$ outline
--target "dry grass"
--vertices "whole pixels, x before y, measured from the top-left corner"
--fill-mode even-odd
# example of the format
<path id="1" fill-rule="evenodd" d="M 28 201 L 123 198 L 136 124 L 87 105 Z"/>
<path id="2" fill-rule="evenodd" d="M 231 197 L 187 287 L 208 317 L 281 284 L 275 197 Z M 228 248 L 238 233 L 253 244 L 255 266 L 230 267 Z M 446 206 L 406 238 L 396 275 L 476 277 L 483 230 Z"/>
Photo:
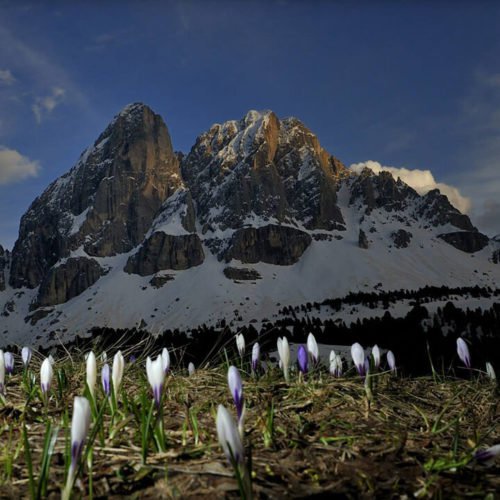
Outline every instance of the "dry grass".
<path id="1" fill-rule="evenodd" d="M 496 388 L 484 378 L 469 380 L 448 379 L 436 382 L 430 378 L 401 379 L 385 374 L 376 376 L 373 401 L 368 405 L 363 383 L 359 378 L 333 379 L 326 372 L 311 374 L 306 384 L 294 380 L 287 386 L 278 371 L 272 371 L 259 379 L 243 378 L 247 405 L 245 443 L 252 460 L 253 491 L 257 498 L 271 498 L 323 496 L 349 498 L 398 498 L 402 496 L 429 498 L 484 497 L 500 490 L 500 466 L 483 467 L 469 460 L 475 448 L 500 443 L 500 415 Z M 238 488 L 219 446 L 215 432 L 215 411 L 220 402 L 232 408 L 224 368 L 196 371 L 192 378 L 174 373 L 169 376 L 164 403 L 164 424 L 169 447 L 165 453 L 155 453 L 152 447 L 146 465 L 142 465 L 138 424 L 123 403 L 113 426 L 108 414 L 105 418 L 105 440 L 96 439 L 93 455 L 93 489 L 95 498 L 200 498 L 239 497 Z M 21 433 L 22 423 L 27 424 L 36 474 L 39 465 L 45 427 L 43 406 L 37 398 L 26 408 L 21 375 L 17 374 L 7 381 L 6 405 L 0 408 L 0 494 L 2 498 L 29 497 L 28 479 Z M 68 378 L 68 386 L 60 402 L 55 391 L 47 414 L 59 426 L 66 411 L 70 415 L 73 395 L 82 394 L 83 363 L 72 364 L 68 361 L 63 365 Z M 58 498 L 64 481 L 65 431 L 62 425 L 51 464 L 48 496 Z M 123 385 L 129 399 L 136 397 L 145 382 L 142 364 L 128 365 Z M 80 491 L 75 487 L 75 496 L 88 496 L 88 472 L 84 471 Z M 271 406 L 274 410 L 274 426 L 268 425 Z M 196 443 L 193 421 L 198 423 L 199 435 Z"/>

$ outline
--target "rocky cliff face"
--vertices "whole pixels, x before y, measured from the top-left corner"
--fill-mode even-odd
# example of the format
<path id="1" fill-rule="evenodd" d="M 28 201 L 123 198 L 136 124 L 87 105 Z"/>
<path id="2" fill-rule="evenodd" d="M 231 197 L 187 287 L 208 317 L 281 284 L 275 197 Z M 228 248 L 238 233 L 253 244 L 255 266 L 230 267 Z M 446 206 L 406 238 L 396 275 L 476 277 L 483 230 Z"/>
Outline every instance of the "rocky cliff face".
<path id="1" fill-rule="evenodd" d="M 10 256 L 8 251 L 4 250 L 2 246 L 0 244 L 0 291 L 1 291 L 5 290 L 6 280 L 6 275 L 7 267 L 9 263 Z"/>
<path id="2" fill-rule="evenodd" d="M 21 220 L 20 235 L 14 249 L 10 282 L 13 287 L 37 287 L 54 263 L 82 245 L 89 256 L 109 256 L 128 251 L 141 242 L 163 202 L 182 185 L 178 160 L 173 151 L 167 128 L 161 118 L 144 105 L 135 104 L 127 107 L 114 119 L 93 145 L 83 153 L 77 164 L 71 171 L 54 182 L 40 197 L 36 199 Z"/>
<path id="3" fill-rule="evenodd" d="M 151 275 L 163 270 L 184 270 L 202 264 L 204 257 L 204 253 L 200 239 L 197 234 L 179 235 L 170 235 L 163 232 L 156 232 L 146 240 L 140 248 L 138 252 L 129 258 L 125 267 L 125 271 L 143 276 Z"/>
<path id="4" fill-rule="evenodd" d="M 336 202 L 336 195 L 340 180 L 347 175 L 346 168 L 320 146 L 318 139 L 299 121 L 293 118 L 279 120 L 274 113 L 250 111 L 242 120 L 215 125 L 207 132 L 199 137 L 191 151 L 182 162 L 182 173 L 197 205 L 198 217 L 204 232 L 214 228 L 239 228 L 246 221 L 256 217 L 277 222 L 301 221 L 307 229 L 332 229 L 345 223 Z"/>
<path id="5" fill-rule="evenodd" d="M 40 285 L 36 302 L 31 305 L 34 310 L 38 307 L 50 306 L 63 303 L 79 295 L 93 284 L 104 274 L 103 270 L 94 259 L 81 257 L 77 258 L 69 258 L 62 264 L 58 266 L 54 266 L 48 273 Z"/>

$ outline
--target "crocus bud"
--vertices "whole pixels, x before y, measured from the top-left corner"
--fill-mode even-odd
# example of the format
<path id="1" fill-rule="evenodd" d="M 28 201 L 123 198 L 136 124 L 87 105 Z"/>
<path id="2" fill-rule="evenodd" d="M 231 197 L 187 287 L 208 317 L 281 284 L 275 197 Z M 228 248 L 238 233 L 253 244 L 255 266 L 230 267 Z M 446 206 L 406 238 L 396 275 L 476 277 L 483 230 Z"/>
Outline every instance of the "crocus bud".
<path id="1" fill-rule="evenodd" d="M 89 430 L 91 413 L 89 402 L 86 398 L 77 396 L 74 400 L 73 414 L 71 428 L 71 463 L 68 472 L 68 476 L 65 490 L 63 493 L 63 499 L 69 499 L 71 491 L 76 475 L 78 468 L 78 464 L 83 451 L 86 438 Z"/>
<path id="2" fill-rule="evenodd" d="M 124 359 L 120 350 L 115 355 L 113 361 L 112 374 L 113 390 L 116 398 L 118 397 L 119 389 L 122 381 L 124 369 Z"/>
<path id="3" fill-rule="evenodd" d="M 41 382 L 41 388 L 44 395 L 48 393 L 50 389 L 51 383 L 53 376 L 53 368 L 49 358 L 45 358 L 41 366 L 40 378 Z"/>
<path id="4" fill-rule="evenodd" d="M 486 449 L 476 451 L 474 455 L 475 460 L 486 465 L 492 465 L 496 457 L 500 455 L 500 444 L 498 444 L 493 446 Z"/>
<path id="5" fill-rule="evenodd" d="M 7 374 L 11 375 L 13 373 L 14 369 L 14 364 L 15 360 L 14 359 L 14 355 L 10 352 L 5 352 L 4 355 L 5 370 Z"/>
<path id="6" fill-rule="evenodd" d="M 470 369 L 471 368 L 470 355 L 469 350 L 467 345 L 463 339 L 459 337 L 458 339 L 457 337 L 457 352 L 459 357 L 466 367 Z"/>
<path id="7" fill-rule="evenodd" d="M 21 352 L 22 358 L 23 363 L 26 368 L 29 364 L 32 356 L 32 352 L 30 348 L 26 346 L 24 347 L 23 347 Z"/>
<path id="8" fill-rule="evenodd" d="M 490 362 L 486 362 L 486 372 L 488 376 L 491 380 L 496 380 L 496 374 L 492 365 Z"/>
<path id="9" fill-rule="evenodd" d="M 5 367 L 4 354 L 3 350 L 0 350 L 0 393 L 3 394 L 5 393 Z"/>
<path id="10" fill-rule="evenodd" d="M 290 350 L 287 338 L 283 337 L 284 338 L 278 338 L 277 345 L 279 355 L 282 369 L 284 374 L 285 380 L 289 383 L 289 372 L 290 354 Z"/>
<path id="11" fill-rule="evenodd" d="M 297 356 L 298 361 L 299 369 L 302 374 L 306 374 L 308 370 L 308 355 L 303 345 L 300 345 L 298 349 Z"/>
<path id="12" fill-rule="evenodd" d="M 387 363 L 389 367 L 389 368 L 392 372 L 396 372 L 396 362 L 395 357 L 392 351 L 388 350 L 386 354 Z"/>
<path id="13" fill-rule="evenodd" d="M 239 431 L 232 417 L 228 411 L 222 404 L 218 406 L 216 425 L 219 442 L 229 462 L 235 465 L 243 465 L 244 461 L 244 451 Z"/>
<path id="14" fill-rule="evenodd" d="M 343 368 L 343 364 L 342 359 L 339 355 L 334 352 L 336 351 L 331 351 L 330 356 L 330 372 L 333 376 L 338 377 L 342 376 Z"/>
<path id="15" fill-rule="evenodd" d="M 150 357 L 147 357 L 146 363 L 146 367 L 147 377 L 150 385 L 152 389 L 153 393 L 154 400 L 157 407 L 160 407 L 164 384 L 165 376 L 164 364 L 164 360 L 162 355 L 158 355 L 155 361 L 152 361 Z"/>
<path id="16" fill-rule="evenodd" d="M 252 371 L 255 373 L 257 370 L 259 364 L 260 354 L 260 347 L 258 342 L 255 342 L 252 349 L 252 359 L 251 363 L 252 367 Z"/>
<path id="17" fill-rule="evenodd" d="M 236 343 L 237 347 L 240 357 L 243 357 L 245 352 L 245 339 L 242 333 L 236 335 Z"/>
<path id="18" fill-rule="evenodd" d="M 377 371 L 380 365 L 381 356 L 379 347 L 375 344 L 372 349 L 371 355 L 372 355 L 374 366 Z"/>
<path id="19" fill-rule="evenodd" d="M 89 389 L 90 394 L 94 397 L 95 389 L 97 378 L 97 367 L 95 355 L 92 350 L 88 354 L 86 362 L 86 379 L 87 385 Z"/>
<path id="20" fill-rule="evenodd" d="M 195 373 L 195 366 L 191 361 L 188 365 L 188 375 L 191 376 Z"/>
<path id="21" fill-rule="evenodd" d="M 87 436 L 90 424 L 90 408 L 89 401 L 84 397 L 76 396 L 74 400 L 74 404 L 71 431 L 71 463 L 72 467 L 76 467 L 84 447 L 85 440 Z"/>
<path id="22" fill-rule="evenodd" d="M 312 362 L 315 364 L 318 362 L 319 358 L 319 351 L 317 343 L 315 338 L 313 334 L 309 333 L 307 340 L 307 350 L 309 354 L 311 357 Z"/>
<path id="23" fill-rule="evenodd" d="M 242 417 L 244 408 L 243 387 L 242 382 L 240 374 L 238 370 L 235 366 L 230 366 L 228 372 L 228 385 L 236 407 L 238 417 L 238 421 L 240 421 Z"/>
<path id="24" fill-rule="evenodd" d="M 164 349 L 163 347 L 162 353 L 163 367 L 165 374 L 167 374 L 170 368 L 170 357 L 168 349 L 165 347 Z"/>
<path id="25" fill-rule="evenodd" d="M 110 389 L 111 391 L 110 382 L 110 368 L 108 364 L 106 363 L 102 368 L 101 374 L 103 390 L 106 396 L 110 396 Z"/>
<path id="26" fill-rule="evenodd" d="M 354 364 L 360 376 L 364 376 L 366 371 L 365 368 L 365 356 L 363 347 L 358 343 L 354 343 L 351 348 L 351 356 Z"/>

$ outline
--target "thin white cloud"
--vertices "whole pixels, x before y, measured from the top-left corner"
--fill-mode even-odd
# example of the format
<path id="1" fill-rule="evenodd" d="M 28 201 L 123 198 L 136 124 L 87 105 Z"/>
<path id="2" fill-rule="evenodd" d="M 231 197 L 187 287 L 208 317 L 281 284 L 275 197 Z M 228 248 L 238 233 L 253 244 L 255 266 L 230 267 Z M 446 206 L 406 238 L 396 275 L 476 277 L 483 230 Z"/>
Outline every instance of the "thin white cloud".
<path id="1" fill-rule="evenodd" d="M 12 72 L 8 69 L 0 69 L 0 84 L 7 85 L 11 85 L 15 83 L 17 79 L 13 76 Z"/>
<path id="2" fill-rule="evenodd" d="M 39 162 L 31 160 L 25 156 L 21 155 L 18 151 L 1 146 L 0 147 L 0 185 L 4 185 L 20 181 L 31 177 L 35 177 L 39 174 L 40 167 Z"/>
<path id="3" fill-rule="evenodd" d="M 353 164 L 349 167 L 353 172 L 360 173 L 364 168 L 368 168 L 377 174 L 383 171 L 390 172 L 395 179 L 399 178 L 422 195 L 434 189 L 439 189 L 441 193 L 447 196 L 451 204 L 463 213 L 468 213 L 471 208 L 471 203 L 470 199 L 462 195 L 456 187 L 443 183 L 437 182 L 430 170 L 411 169 L 386 166 L 381 165 L 379 162 L 369 160 L 369 161 Z"/>
<path id="4" fill-rule="evenodd" d="M 32 107 L 32 110 L 35 116 L 35 118 L 38 124 L 42 123 L 43 118 L 52 112 L 57 106 L 63 102 L 66 92 L 64 88 L 58 87 L 53 87 L 51 94 L 43 97 L 37 97 L 35 102 Z"/>

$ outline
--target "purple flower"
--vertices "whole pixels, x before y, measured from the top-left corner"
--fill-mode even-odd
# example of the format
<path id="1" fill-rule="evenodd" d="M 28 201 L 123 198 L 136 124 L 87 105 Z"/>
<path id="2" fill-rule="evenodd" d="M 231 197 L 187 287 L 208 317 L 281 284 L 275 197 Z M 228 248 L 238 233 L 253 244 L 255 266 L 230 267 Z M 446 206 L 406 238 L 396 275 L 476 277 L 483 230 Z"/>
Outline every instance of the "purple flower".
<path id="1" fill-rule="evenodd" d="M 242 419 L 244 407 L 243 388 L 242 382 L 240 374 L 238 370 L 235 366 L 231 366 L 228 371 L 228 385 L 236 407 L 238 419 L 239 422 Z"/>
<path id="2" fill-rule="evenodd" d="M 147 377 L 153 391 L 154 400 L 157 407 L 161 406 L 160 405 L 162 396 L 165 377 L 164 362 L 162 355 L 158 355 L 157 359 L 153 362 L 149 356 L 147 357 L 146 366 Z"/>
<path id="3" fill-rule="evenodd" d="M 470 355 L 469 350 L 467 345 L 463 339 L 459 337 L 458 339 L 457 337 L 457 352 L 459 357 L 466 367 L 470 369 L 471 368 Z"/>
<path id="4" fill-rule="evenodd" d="M 102 384 L 103 390 L 106 396 L 110 396 L 111 391 L 110 382 L 111 375 L 110 372 L 110 368 L 109 364 L 106 363 L 102 368 L 101 374 L 102 380 Z"/>
<path id="5" fill-rule="evenodd" d="M 306 350 L 303 345 L 300 345 L 298 349 L 297 357 L 298 361 L 299 369 L 302 374 L 306 374 L 308 370 L 308 355 Z"/>
<path id="6" fill-rule="evenodd" d="M 500 444 L 492 446 L 486 449 L 476 451 L 474 455 L 474 459 L 479 462 L 483 463 L 490 466 L 493 462 L 496 456 L 500 455 Z"/>

